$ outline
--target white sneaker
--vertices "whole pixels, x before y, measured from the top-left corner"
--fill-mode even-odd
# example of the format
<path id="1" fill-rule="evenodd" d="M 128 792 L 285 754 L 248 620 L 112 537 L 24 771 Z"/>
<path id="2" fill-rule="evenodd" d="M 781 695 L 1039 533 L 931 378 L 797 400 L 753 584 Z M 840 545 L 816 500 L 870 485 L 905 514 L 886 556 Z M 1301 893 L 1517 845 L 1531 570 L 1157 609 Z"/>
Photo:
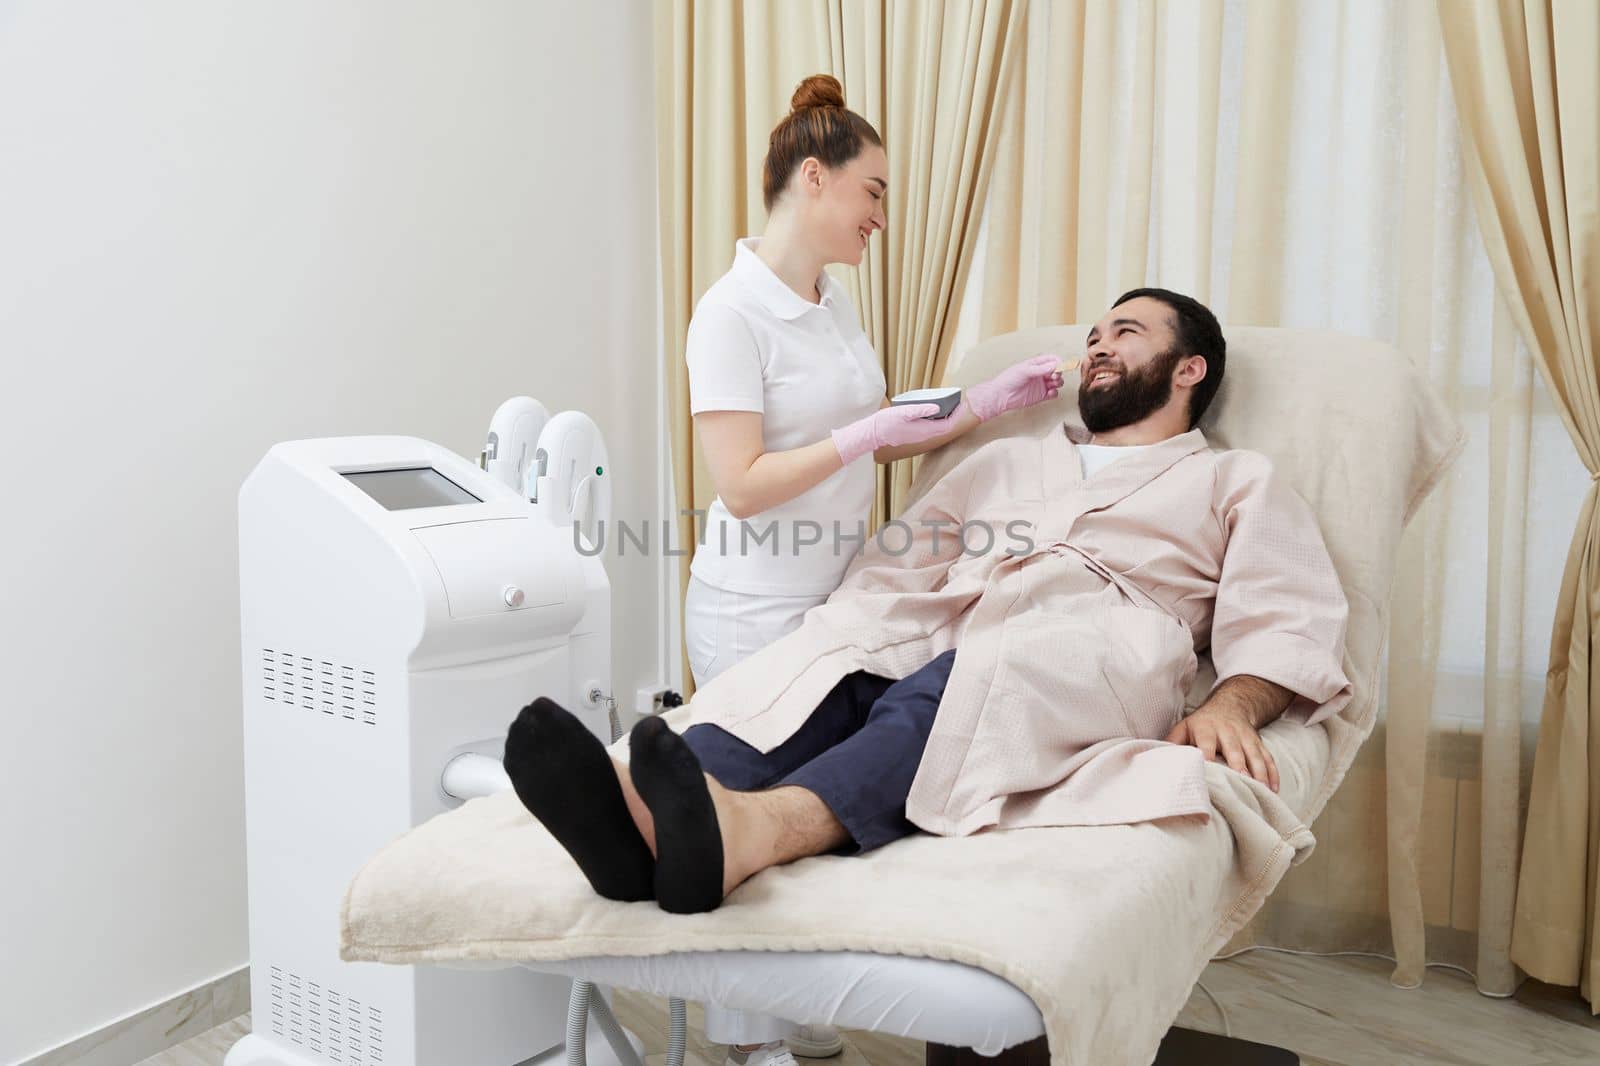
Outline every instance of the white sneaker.
<path id="1" fill-rule="evenodd" d="M 789 1038 L 786 1042 L 793 1054 L 803 1057 L 821 1059 L 838 1055 L 843 1051 L 844 1043 L 838 1029 L 833 1025 L 801 1025 L 798 1034 Z"/>
<path id="2" fill-rule="evenodd" d="M 746 1052 L 739 1051 L 735 1045 L 730 1045 L 724 1062 L 725 1066 L 797 1066 L 794 1057 L 783 1041 L 775 1041 Z"/>

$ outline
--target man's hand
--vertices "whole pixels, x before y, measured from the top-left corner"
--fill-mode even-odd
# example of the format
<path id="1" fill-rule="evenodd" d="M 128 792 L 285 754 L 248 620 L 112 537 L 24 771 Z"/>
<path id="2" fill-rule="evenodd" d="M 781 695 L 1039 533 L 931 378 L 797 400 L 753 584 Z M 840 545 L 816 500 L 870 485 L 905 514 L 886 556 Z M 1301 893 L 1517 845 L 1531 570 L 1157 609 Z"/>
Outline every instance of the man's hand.
<path id="1" fill-rule="evenodd" d="M 1213 700 L 1183 719 L 1165 738 L 1166 742 L 1197 746 L 1208 761 L 1220 758 L 1239 773 L 1247 773 L 1276 792 L 1279 788 L 1278 771 L 1247 711 Z"/>

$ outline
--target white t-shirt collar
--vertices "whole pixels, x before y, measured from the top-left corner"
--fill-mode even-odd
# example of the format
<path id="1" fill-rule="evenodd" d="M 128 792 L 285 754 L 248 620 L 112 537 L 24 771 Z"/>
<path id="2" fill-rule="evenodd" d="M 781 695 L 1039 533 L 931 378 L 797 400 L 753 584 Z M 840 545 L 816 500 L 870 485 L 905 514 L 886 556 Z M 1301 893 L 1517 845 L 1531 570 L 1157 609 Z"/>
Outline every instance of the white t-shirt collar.
<path id="1" fill-rule="evenodd" d="M 733 270 L 735 276 L 757 296 L 765 307 L 778 319 L 792 320 L 819 308 L 830 308 L 838 298 L 838 283 L 825 271 L 820 273 L 816 283 L 821 299 L 821 304 L 811 303 L 795 292 L 755 253 L 760 238 L 745 238 L 736 242 L 736 252 Z"/>

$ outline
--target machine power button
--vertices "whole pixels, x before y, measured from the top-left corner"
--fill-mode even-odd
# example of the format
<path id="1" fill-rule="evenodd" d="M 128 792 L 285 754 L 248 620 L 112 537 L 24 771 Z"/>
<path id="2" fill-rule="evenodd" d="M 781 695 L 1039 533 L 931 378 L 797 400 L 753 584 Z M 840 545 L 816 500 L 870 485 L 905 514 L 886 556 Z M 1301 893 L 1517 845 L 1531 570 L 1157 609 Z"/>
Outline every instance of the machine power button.
<path id="1" fill-rule="evenodd" d="M 524 592 L 521 588 L 514 585 L 507 585 L 503 591 L 503 599 L 506 605 L 511 608 L 520 608 L 523 604 L 525 600 L 525 596 Z"/>

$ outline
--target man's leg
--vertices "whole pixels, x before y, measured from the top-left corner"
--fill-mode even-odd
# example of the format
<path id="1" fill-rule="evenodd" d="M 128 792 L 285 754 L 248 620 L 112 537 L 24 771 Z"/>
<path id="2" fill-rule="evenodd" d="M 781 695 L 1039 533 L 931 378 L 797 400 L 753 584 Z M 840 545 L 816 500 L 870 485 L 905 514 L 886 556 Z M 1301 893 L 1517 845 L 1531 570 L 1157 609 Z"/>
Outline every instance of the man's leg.
<path id="1" fill-rule="evenodd" d="M 792 736 L 765 754 L 716 725 L 702 724 L 691 727 L 682 735 L 704 769 L 727 788 L 739 791 L 754 791 L 767 788 L 858 732 L 867 721 L 874 703 L 895 683 L 889 679 L 857 670 L 839 681 Z"/>
<path id="2" fill-rule="evenodd" d="M 748 792 L 764 789 L 859 730 L 864 725 L 876 700 L 895 683 L 889 679 L 858 670 L 840 680 L 796 733 L 769 753 L 763 753 L 719 727 L 708 723 L 692 726 L 682 735 L 704 770 L 726 789 Z M 653 857 L 656 851 L 653 818 L 634 785 L 627 766 L 618 760 L 611 760 L 628 809 Z"/>
<path id="3" fill-rule="evenodd" d="M 704 771 L 689 743 L 655 718 L 637 724 L 630 739 L 632 758 L 629 775 L 652 816 L 657 857 L 655 883 L 658 904 L 671 911 L 690 913 L 714 908 L 737 884 L 766 867 L 829 851 L 854 841 L 858 851 L 868 850 L 913 831 L 904 817 L 904 804 L 955 657 L 952 650 L 886 690 L 872 705 L 863 728 L 794 769 L 774 788 L 761 792 L 733 791 Z"/>
<path id="4" fill-rule="evenodd" d="M 805 789 L 792 787 L 756 792 L 730 791 L 702 770 L 687 742 L 658 718 L 646 718 L 631 732 L 629 774 L 652 817 L 656 849 L 655 896 L 661 908 L 676 913 L 697 913 L 715 908 L 732 889 L 759 870 L 834 849 L 848 841 L 850 836 L 821 799 Z"/>
<path id="5" fill-rule="evenodd" d="M 607 898 L 626 900 L 654 899 L 655 830 L 652 813 L 640 797 L 627 767 L 613 758 L 577 718 L 548 698 L 540 698 L 522 710 L 508 732 L 504 763 L 518 797 L 572 855 L 596 891 Z M 765 756 L 714 725 L 694 726 L 687 733 L 688 742 L 711 770 L 731 788 L 750 790 L 763 788 L 861 727 L 874 700 L 892 683 L 887 679 L 857 671 L 839 682 L 796 735 Z"/>
<path id="6" fill-rule="evenodd" d="M 785 776 L 774 793 L 793 787 L 820 799 L 846 831 L 858 854 L 879 847 L 916 831 L 905 815 L 905 805 L 957 654 L 952 649 L 890 687 L 872 704 L 865 723 L 856 733 Z"/>

